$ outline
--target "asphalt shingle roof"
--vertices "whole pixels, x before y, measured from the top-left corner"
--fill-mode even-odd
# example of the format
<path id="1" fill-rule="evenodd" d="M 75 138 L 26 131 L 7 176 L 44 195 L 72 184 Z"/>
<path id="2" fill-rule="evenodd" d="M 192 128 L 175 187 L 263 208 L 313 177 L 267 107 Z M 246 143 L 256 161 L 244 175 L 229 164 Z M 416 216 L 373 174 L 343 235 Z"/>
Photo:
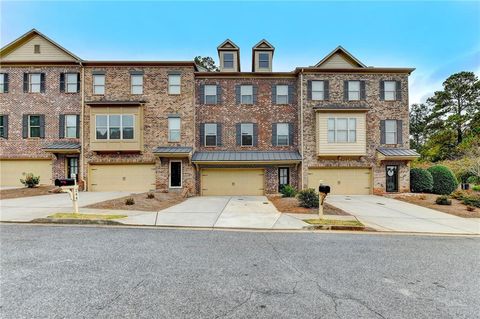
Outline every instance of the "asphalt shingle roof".
<path id="1" fill-rule="evenodd" d="M 232 151 L 213 151 L 209 152 L 195 152 L 192 158 L 192 161 L 202 162 L 215 161 L 226 161 L 224 162 L 233 161 L 246 161 L 244 162 L 253 161 L 300 161 L 302 156 L 296 151 L 240 151 L 236 152 Z"/>
<path id="2" fill-rule="evenodd" d="M 420 156 L 416 151 L 411 149 L 393 148 L 378 148 L 377 151 L 386 156 Z"/>

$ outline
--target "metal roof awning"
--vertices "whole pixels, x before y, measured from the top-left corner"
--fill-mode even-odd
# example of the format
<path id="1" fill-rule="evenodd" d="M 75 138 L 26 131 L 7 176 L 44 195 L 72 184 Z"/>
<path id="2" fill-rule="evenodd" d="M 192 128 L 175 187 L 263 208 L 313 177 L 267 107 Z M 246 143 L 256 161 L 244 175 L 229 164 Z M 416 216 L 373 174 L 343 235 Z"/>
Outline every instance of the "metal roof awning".
<path id="1" fill-rule="evenodd" d="M 192 147 L 177 146 L 173 146 L 171 147 L 156 147 L 153 151 L 154 154 L 161 157 L 189 157 L 193 149 Z"/>
<path id="2" fill-rule="evenodd" d="M 63 141 L 61 142 L 54 142 L 45 146 L 42 149 L 47 152 L 52 153 L 73 154 L 80 153 L 80 147 L 81 149 L 80 143 L 76 142 L 73 142 Z"/>
<path id="3" fill-rule="evenodd" d="M 299 163 L 301 160 L 301 156 L 298 151 L 237 151 L 239 152 L 231 151 L 208 151 L 204 152 L 195 152 L 192 158 L 192 162 L 198 164 L 269 164 L 292 163 Z"/>
<path id="4" fill-rule="evenodd" d="M 318 112 L 335 111 L 344 111 L 363 112 L 367 112 L 369 109 L 367 105 L 363 105 L 361 104 L 357 105 L 341 104 L 328 104 L 326 105 L 318 105 L 313 107 L 314 110 Z"/>
<path id="5" fill-rule="evenodd" d="M 377 159 L 381 161 L 388 160 L 408 160 L 406 161 L 414 160 L 420 156 L 415 150 L 400 148 L 377 148 Z"/>
<path id="6" fill-rule="evenodd" d="M 92 106 L 100 106 L 111 105 L 130 106 L 140 106 L 146 103 L 147 102 L 142 100 L 140 101 L 86 101 L 85 104 Z"/>

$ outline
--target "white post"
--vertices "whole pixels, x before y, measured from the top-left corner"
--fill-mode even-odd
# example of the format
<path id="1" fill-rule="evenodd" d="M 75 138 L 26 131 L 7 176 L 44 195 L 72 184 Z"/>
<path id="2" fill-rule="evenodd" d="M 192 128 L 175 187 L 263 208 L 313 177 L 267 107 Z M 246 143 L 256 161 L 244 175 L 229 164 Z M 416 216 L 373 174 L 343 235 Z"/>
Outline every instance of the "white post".
<path id="1" fill-rule="evenodd" d="M 72 199 L 73 203 L 74 211 L 75 214 L 78 214 L 78 186 L 76 180 L 76 174 L 72 174 L 75 182 L 74 187 L 71 194 Z"/>

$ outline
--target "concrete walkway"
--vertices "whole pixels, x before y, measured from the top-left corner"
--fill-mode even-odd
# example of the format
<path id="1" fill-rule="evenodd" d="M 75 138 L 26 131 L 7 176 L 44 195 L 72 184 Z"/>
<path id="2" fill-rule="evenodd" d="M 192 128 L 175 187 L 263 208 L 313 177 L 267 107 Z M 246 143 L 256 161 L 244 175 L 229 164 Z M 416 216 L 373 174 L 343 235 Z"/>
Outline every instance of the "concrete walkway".
<path id="1" fill-rule="evenodd" d="M 365 225 L 380 231 L 414 232 L 425 233 L 460 234 L 480 234 L 480 222 L 476 219 L 463 218 L 441 212 L 420 206 L 385 197 L 370 195 L 353 195 L 349 196 L 339 195 L 330 195 L 326 197 L 326 202 L 347 212 L 357 217 Z"/>

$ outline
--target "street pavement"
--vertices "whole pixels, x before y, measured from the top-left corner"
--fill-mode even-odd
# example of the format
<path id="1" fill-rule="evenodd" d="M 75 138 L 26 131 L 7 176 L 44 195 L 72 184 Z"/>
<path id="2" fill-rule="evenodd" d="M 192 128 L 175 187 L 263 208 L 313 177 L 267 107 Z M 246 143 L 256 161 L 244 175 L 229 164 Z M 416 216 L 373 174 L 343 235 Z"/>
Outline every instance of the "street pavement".
<path id="1" fill-rule="evenodd" d="M 0 228 L 0 281 L 1 287 L 0 318 L 408 318 L 477 318 L 480 311 L 480 271 L 480 238 L 304 232 L 251 232 L 111 227 L 24 225 L 2 224 Z"/>

